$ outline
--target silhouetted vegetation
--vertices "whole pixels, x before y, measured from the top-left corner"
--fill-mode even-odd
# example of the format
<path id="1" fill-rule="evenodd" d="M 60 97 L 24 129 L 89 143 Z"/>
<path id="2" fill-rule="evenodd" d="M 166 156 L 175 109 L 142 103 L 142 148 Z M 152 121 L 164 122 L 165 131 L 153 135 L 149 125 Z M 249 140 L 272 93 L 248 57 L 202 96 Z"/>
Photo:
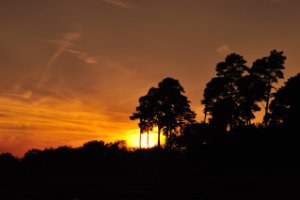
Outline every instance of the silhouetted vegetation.
<path id="1" fill-rule="evenodd" d="M 288 100 L 298 95 L 296 91 L 291 92 L 292 88 L 290 81 L 281 89 L 277 93 L 273 93 L 276 89 L 274 84 L 284 77 L 283 71 L 286 58 L 281 51 L 272 50 L 269 56 L 258 59 L 253 63 L 252 67 L 247 67 L 247 61 L 240 55 L 233 53 L 227 56 L 224 61 L 216 64 L 216 76 L 212 80 L 208 82 L 204 91 L 204 99 L 201 101 L 204 106 L 204 122 L 199 124 L 195 120 L 195 113 L 190 109 L 189 102 L 183 94 L 184 90 L 177 80 L 170 78 L 166 78 L 155 87 L 150 88 L 147 94 L 139 99 L 139 105 L 136 109 L 136 112 L 129 118 L 133 120 L 139 119 L 139 126 L 142 133 L 152 131 L 154 126 L 158 126 L 158 135 L 159 137 L 162 129 L 167 138 L 164 148 L 173 151 L 183 151 L 195 149 L 204 145 L 226 145 L 230 144 L 273 145 L 282 143 L 282 138 L 276 136 L 276 134 L 270 135 L 271 129 L 278 128 L 282 128 L 284 118 L 296 118 L 297 114 L 292 114 L 290 107 L 295 108 L 298 103 L 293 103 L 293 105 L 286 105 Z M 256 114 L 261 109 L 260 105 L 265 102 L 264 108 L 265 112 L 264 119 L 261 123 L 252 124 Z M 160 139 L 158 139 L 158 146 L 160 149 Z M 270 120 L 272 127 L 268 126 Z M 271 101 L 271 113 L 269 107 Z"/>
<path id="2" fill-rule="evenodd" d="M 264 121 L 265 126 L 267 126 L 269 119 L 269 103 L 272 95 L 271 93 L 274 88 L 273 84 L 278 82 L 278 80 L 283 78 L 283 70 L 286 57 L 280 52 L 273 50 L 268 57 L 264 57 L 255 61 L 250 69 L 246 64 L 246 62 L 241 55 L 231 54 L 227 56 L 224 62 L 218 63 L 216 68 L 217 76 L 208 83 L 204 92 L 204 98 L 202 102 L 205 106 L 205 117 L 204 122 L 206 122 L 207 114 L 211 114 L 210 123 L 222 130 L 226 130 L 229 126 L 231 130 L 239 126 L 251 124 L 251 120 L 255 118 L 254 113 L 261 110 L 257 103 L 263 100 L 266 101 Z"/>
<path id="3" fill-rule="evenodd" d="M 283 79 L 284 77 L 283 71 L 285 68 L 284 66 L 286 58 L 283 54 L 283 52 L 279 52 L 275 50 L 273 50 L 268 57 L 264 57 L 255 61 L 253 64 L 252 69 L 253 74 L 260 78 L 262 81 L 264 85 L 264 96 L 263 96 L 266 103 L 265 110 L 264 123 L 266 127 L 268 125 L 269 117 L 269 106 L 270 100 L 272 93 L 272 91 L 274 88 L 273 84 L 278 82 L 278 79 Z"/>
<path id="4" fill-rule="evenodd" d="M 272 126 L 282 126 L 287 127 L 294 130 L 297 130 L 299 125 L 300 107 L 300 97 L 299 93 L 300 85 L 300 74 L 297 74 L 297 75 L 291 78 L 287 81 L 283 87 L 282 87 L 275 93 L 274 98 L 270 106 L 271 114 L 270 118 Z"/>
<path id="5" fill-rule="evenodd" d="M 34 149 L 27 152 L 23 158 L 16 158 L 9 154 L 0 154 L 0 191 L 1 199 L 22 199 L 26 200 L 45 199 L 62 199 L 66 200 L 81 199 L 193 199 L 253 199 L 273 199 L 292 198 L 298 190 L 297 183 L 300 177 L 299 167 L 292 151 L 283 150 L 275 148 L 262 148 L 250 146 L 248 150 L 238 147 L 226 148 L 216 147 L 212 141 L 213 129 L 206 124 L 193 124 L 185 128 L 183 136 L 179 138 L 180 151 L 176 149 L 152 149 L 134 150 L 126 149 L 123 142 L 107 144 L 101 141 L 91 141 L 78 148 L 64 147 L 53 149 L 38 150 Z M 267 134 L 264 129 L 249 128 L 241 130 L 245 136 L 238 139 L 245 145 L 255 130 L 255 139 L 262 139 L 261 134 Z"/>
<path id="6" fill-rule="evenodd" d="M 254 112 L 258 111 L 260 110 L 256 102 L 260 100 L 259 86 L 259 82 L 251 72 L 251 70 L 245 65 L 246 63 L 242 56 L 235 54 L 231 54 L 226 57 L 225 61 L 218 63 L 216 69 L 217 73 L 217 77 L 214 78 L 208 83 L 204 92 L 204 99 L 202 102 L 205 106 L 205 118 L 206 118 L 209 113 L 211 116 L 210 123 L 221 131 L 225 131 L 229 126 L 231 130 L 240 125 L 250 124 L 250 120 L 254 118 Z"/>
<path id="7" fill-rule="evenodd" d="M 164 79 L 155 87 L 150 88 L 147 94 L 139 99 L 139 104 L 130 119 L 139 121 L 140 134 L 150 132 L 154 127 L 158 127 L 158 146 L 150 149 L 128 149 L 125 142 L 105 143 L 101 141 L 92 141 L 85 143 L 82 147 L 74 148 L 66 146 L 42 150 L 34 149 L 28 151 L 23 158 L 17 158 L 8 153 L 0 154 L 0 199 L 64 199 L 68 200 L 93 199 L 244 199 L 297 199 L 300 174 L 298 160 L 299 132 L 298 120 L 300 115 L 300 73 L 290 79 L 277 91 L 274 84 L 284 78 L 283 72 L 285 59 L 284 53 L 273 50 L 268 57 L 264 57 L 255 61 L 250 69 L 246 64 L 246 60 L 241 56 L 235 53 L 227 56 L 224 61 L 217 64 L 216 69 L 216 75 L 206 86 L 202 103 L 204 107 L 204 121 L 200 123 L 195 120 L 195 113 L 191 110 L 189 101 L 184 94 L 184 90 L 178 80 L 171 78 Z M 254 124 L 255 114 L 261 110 L 259 102 L 264 102 L 265 116 L 262 122 Z M 160 143 L 161 130 L 167 138 L 166 144 L 162 147 Z"/>
<path id="8" fill-rule="evenodd" d="M 189 102 L 186 96 L 183 95 L 184 91 L 183 87 L 180 85 L 179 81 L 172 78 L 166 78 L 158 84 L 158 88 L 150 88 L 147 95 L 141 97 L 139 100 L 140 105 L 136 108 L 136 112 L 129 118 L 133 120 L 138 119 L 140 121 L 139 125 L 141 132 L 147 131 L 152 130 L 154 125 L 158 127 L 158 148 L 160 148 L 160 135 L 162 130 L 166 137 L 166 147 L 169 147 L 170 144 L 169 139 L 180 133 L 183 127 L 187 124 L 195 122 L 195 117 L 196 115 L 190 108 Z"/>

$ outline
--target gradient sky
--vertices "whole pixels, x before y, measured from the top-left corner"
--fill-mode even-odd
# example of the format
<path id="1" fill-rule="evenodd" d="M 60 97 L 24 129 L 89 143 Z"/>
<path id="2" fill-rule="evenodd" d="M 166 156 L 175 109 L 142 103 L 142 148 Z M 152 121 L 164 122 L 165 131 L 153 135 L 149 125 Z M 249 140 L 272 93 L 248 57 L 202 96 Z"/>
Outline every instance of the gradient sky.
<path id="1" fill-rule="evenodd" d="M 268 55 L 271 49 L 283 50 L 287 58 L 285 76 L 287 78 L 299 72 L 300 58 L 299 54 L 300 38 L 300 1 L 296 0 L 58 0 L 0 0 L 0 153 L 8 151 L 20 156 L 28 149 L 35 148 L 56 147 L 60 145 L 78 146 L 89 140 L 100 139 L 107 141 L 126 139 L 131 147 L 138 144 L 137 122 L 131 122 L 128 117 L 134 110 L 140 96 L 145 94 L 150 87 L 155 85 L 165 77 L 171 77 L 179 79 L 192 103 L 192 108 L 198 113 L 198 119 L 202 118 L 200 102 L 205 85 L 213 76 L 216 63 L 221 62 L 228 53 L 236 52 L 244 56 L 250 65 L 256 59 Z"/>

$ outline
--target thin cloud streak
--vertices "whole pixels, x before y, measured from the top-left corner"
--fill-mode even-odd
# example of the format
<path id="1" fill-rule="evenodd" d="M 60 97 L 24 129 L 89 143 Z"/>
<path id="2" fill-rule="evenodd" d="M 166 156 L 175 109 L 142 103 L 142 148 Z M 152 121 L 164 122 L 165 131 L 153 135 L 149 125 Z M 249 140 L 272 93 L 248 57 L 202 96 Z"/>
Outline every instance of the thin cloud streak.
<path id="1" fill-rule="evenodd" d="M 122 8 L 129 9 L 136 9 L 136 7 L 128 3 L 123 2 L 125 1 L 119 0 L 101 0 L 102 2 L 115 6 Z"/>
<path id="2" fill-rule="evenodd" d="M 60 58 L 61 57 L 63 53 L 67 53 L 71 54 L 75 56 L 79 59 L 87 64 L 96 64 L 98 63 L 95 58 L 82 51 L 81 51 L 74 49 L 74 46 L 80 46 L 75 43 L 81 36 L 81 31 L 79 30 L 80 31 L 76 31 L 70 32 L 65 34 L 62 40 L 42 40 L 49 43 L 53 43 L 57 45 L 58 47 L 57 51 L 52 56 L 47 63 L 47 67 L 45 72 L 39 84 L 38 83 L 38 88 L 40 88 L 46 82 L 48 78 L 48 74 L 56 60 Z"/>
<path id="3" fill-rule="evenodd" d="M 66 49 L 65 50 L 65 51 L 76 56 L 78 58 L 87 64 L 98 64 L 98 63 L 95 58 L 87 54 L 87 53 L 72 49 L 68 48 Z"/>
<path id="4" fill-rule="evenodd" d="M 47 63 L 47 67 L 45 72 L 42 76 L 41 80 L 36 87 L 41 88 L 48 79 L 48 74 L 52 67 L 54 62 L 64 53 L 66 49 L 72 45 L 72 42 L 80 38 L 81 34 L 80 30 L 75 32 L 72 32 L 65 34 L 64 40 L 55 42 L 59 44 L 59 48 L 58 49 L 49 60 Z M 53 44 L 53 41 L 49 41 L 52 42 Z M 46 39 L 45 41 L 47 41 Z"/>
<path id="5" fill-rule="evenodd" d="M 111 116 L 107 114 L 104 108 L 100 111 L 96 112 L 91 111 L 84 103 L 77 99 L 70 100 L 66 102 L 62 102 L 58 99 L 45 97 L 39 101 L 29 102 L 20 101 L 12 97 L 0 97 L 0 102 L 2 106 L 0 109 L 0 143 L 3 144 L 7 142 L 8 138 L 12 138 L 8 145 L 0 147 L 0 152 L 11 152 L 17 155 L 21 155 L 30 148 L 36 147 L 41 148 L 65 144 L 80 145 L 84 142 L 97 138 L 108 142 L 117 140 L 119 133 L 132 129 L 135 125 L 130 126 L 124 122 L 117 122 L 111 119 Z"/>
<path id="6" fill-rule="evenodd" d="M 81 34 L 80 32 L 72 32 L 65 35 L 65 40 L 59 42 L 61 43 L 59 48 L 50 59 L 48 62 L 48 67 L 52 66 L 52 65 L 55 61 L 56 60 L 58 59 L 67 48 L 69 48 L 73 41 L 74 41 L 80 38 Z"/>
<path id="7" fill-rule="evenodd" d="M 216 52 L 222 56 L 231 52 L 232 51 L 229 45 L 228 44 L 224 44 L 220 46 L 216 49 Z"/>

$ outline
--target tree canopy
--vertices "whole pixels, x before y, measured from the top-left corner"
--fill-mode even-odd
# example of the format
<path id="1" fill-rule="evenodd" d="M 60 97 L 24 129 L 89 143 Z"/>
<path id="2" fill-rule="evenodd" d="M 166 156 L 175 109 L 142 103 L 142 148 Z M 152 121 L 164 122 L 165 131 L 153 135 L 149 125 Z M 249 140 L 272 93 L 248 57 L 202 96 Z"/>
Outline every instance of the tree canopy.
<path id="1" fill-rule="evenodd" d="M 232 53 L 226 57 L 224 61 L 217 64 L 216 69 L 216 75 L 206 86 L 204 93 L 204 98 L 201 103 L 205 105 L 205 123 L 207 114 L 211 114 L 211 123 L 223 130 L 227 130 L 228 125 L 231 129 L 242 124 L 249 124 L 250 120 L 254 118 L 254 112 L 261 110 L 256 103 L 260 98 L 258 91 L 259 81 L 251 72 L 250 68 L 246 66 L 246 60 L 238 54 Z"/>
<path id="2" fill-rule="evenodd" d="M 148 132 L 157 126 L 158 130 L 158 147 L 160 147 L 160 137 L 162 131 L 166 137 L 166 148 L 183 148 L 194 149 L 197 145 L 206 144 L 218 144 L 230 142 L 234 138 L 247 144 L 255 141 L 244 138 L 252 138 L 249 132 L 260 132 L 263 124 L 266 129 L 269 123 L 276 127 L 283 125 L 291 127 L 297 123 L 297 116 L 299 116 L 299 105 L 300 100 L 297 94 L 297 90 L 300 85 L 300 74 L 288 80 L 287 84 L 276 92 L 276 84 L 279 80 L 284 78 L 283 70 L 286 58 L 282 51 L 272 50 L 268 56 L 255 60 L 250 68 L 243 56 L 235 53 L 229 54 L 223 61 L 218 63 L 215 68 L 216 73 L 214 77 L 208 82 L 204 91 L 202 103 L 204 106 L 204 123 L 197 123 L 195 119 L 196 114 L 190 109 L 190 102 L 184 94 L 185 92 L 178 80 L 171 78 L 166 78 L 159 82 L 157 87 L 150 88 L 146 95 L 140 97 L 139 104 L 130 119 L 135 120 L 139 120 L 140 133 Z M 262 124 L 251 124 L 257 112 L 261 110 L 261 102 L 265 102 L 265 115 Z M 245 131 L 245 137 L 238 134 Z M 229 133 L 234 135 L 229 137 Z M 235 138 L 235 134 L 240 135 Z M 207 116 L 209 119 L 207 124 Z"/>
<path id="3" fill-rule="evenodd" d="M 160 135 L 162 130 L 167 139 L 172 135 L 170 134 L 176 134 L 182 128 L 187 124 L 195 122 L 196 114 L 191 110 L 190 106 L 190 102 L 184 94 L 185 93 L 184 89 L 181 85 L 178 80 L 171 78 L 165 78 L 159 83 L 157 88 L 154 87 L 150 88 L 147 94 L 139 99 L 139 106 L 136 107 L 136 112 L 129 118 L 133 120 L 139 119 L 140 121 L 139 126 L 142 133 L 146 130 L 152 130 L 153 126 L 158 126 L 158 147 L 160 147 Z"/>
<path id="4" fill-rule="evenodd" d="M 216 69 L 216 76 L 209 82 L 208 82 L 204 91 L 204 98 L 201 103 L 205 106 L 204 110 L 205 116 L 204 123 L 208 114 L 211 116 L 210 122 L 216 127 L 225 130 L 229 128 L 233 129 L 236 127 L 251 124 L 251 120 L 255 118 L 255 112 L 262 110 L 258 104 L 262 100 L 266 101 L 264 122 L 265 126 L 267 125 L 269 116 L 269 103 L 271 99 L 274 85 L 278 80 L 283 78 L 283 71 L 286 58 L 283 53 L 275 50 L 271 51 L 269 56 L 258 59 L 254 62 L 251 68 L 246 65 L 246 60 L 240 55 L 233 53 L 227 56 L 224 61 L 217 64 Z"/>
<path id="5" fill-rule="evenodd" d="M 274 83 L 277 83 L 279 79 L 283 79 L 284 75 L 283 71 L 285 68 L 284 66 L 286 58 L 283 53 L 282 51 L 272 50 L 269 56 L 258 59 L 254 62 L 252 67 L 251 70 L 254 75 L 258 77 L 262 82 L 264 86 L 264 93 L 263 98 L 266 102 L 265 109 L 264 123 L 266 127 L 268 125 L 269 117 L 269 105 L 272 95 L 272 91 L 274 88 Z"/>
<path id="6" fill-rule="evenodd" d="M 297 127 L 299 119 L 300 113 L 300 97 L 299 93 L 300 83 L 300 74 L 297 74 L 297 75 L 291 78 L 287 81 L 283 87 L 282 87 L 275 93 L 274 98 L 270 105 L 270 112 L 271 110 L 270 120 L 271 124 L 276 125 L 282 125 L 290 127 Z"/>

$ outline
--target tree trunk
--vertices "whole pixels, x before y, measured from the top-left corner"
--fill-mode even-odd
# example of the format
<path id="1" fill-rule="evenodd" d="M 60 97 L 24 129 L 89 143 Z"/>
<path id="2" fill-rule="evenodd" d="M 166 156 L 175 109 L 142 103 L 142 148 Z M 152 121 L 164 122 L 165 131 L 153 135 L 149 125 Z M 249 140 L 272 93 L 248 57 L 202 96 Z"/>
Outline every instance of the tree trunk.
<path id="1" fill-rule="evenodd" d="M 206 124 L 207 112 L 206 110 L 204 113 L 204 124 Z"/>
<path id="2" fill-rule="evenodd" d="M 267 97 L 265 110 L 264 121 L 264 126 L 267 127 L 268 123 L 268 118 L 267 120 L 268 116 L 269 104 L 269 96 L 268 98 L 269 94 Z"/>
<path id="3" fill-rule="evenodd" d="M 142 146 L 141 141 L 142 143 L 142 132 L 140 131 L 139 145 L 140 150 Z"/>
<path id="4" fill-rule="evenodd" d="M 270 81 L 269 79 L 267 87 L 268 91 L 267 90 L 266 105 L 265 109 L 264 122 L 264 126 L 267 127 L 268 125 L 268 119 L 269 103 L 271 92 L 271 88 Z"/>
<path id="5" fill-rule="evenodd" d="M 166 128 L 166 133 L 165 137 L 166 135 L 165 140 L 166 138 L 165 142 L 166 140 L 165 147 L 166 148 L 168 149 L 169 143 L 169 125 L 167 125 Z"/>
<path id="6" fill-rule="evenodd" d="M 167 125 L 166 130 L 166 139 L 170 138 L 169 137 L 169 125 Z"/>
<path id="7" fill-rule="evenodd" d="M 147 148 L 149 148 L 149 131 L 147 131 Z"/>
<path id="8" fill-rule="evenodd" d="M 159 125 L 158 130 L 158 144 L 157 145 L 159 149 L 160 147 L 160 139 L 161 127 Z"/>

